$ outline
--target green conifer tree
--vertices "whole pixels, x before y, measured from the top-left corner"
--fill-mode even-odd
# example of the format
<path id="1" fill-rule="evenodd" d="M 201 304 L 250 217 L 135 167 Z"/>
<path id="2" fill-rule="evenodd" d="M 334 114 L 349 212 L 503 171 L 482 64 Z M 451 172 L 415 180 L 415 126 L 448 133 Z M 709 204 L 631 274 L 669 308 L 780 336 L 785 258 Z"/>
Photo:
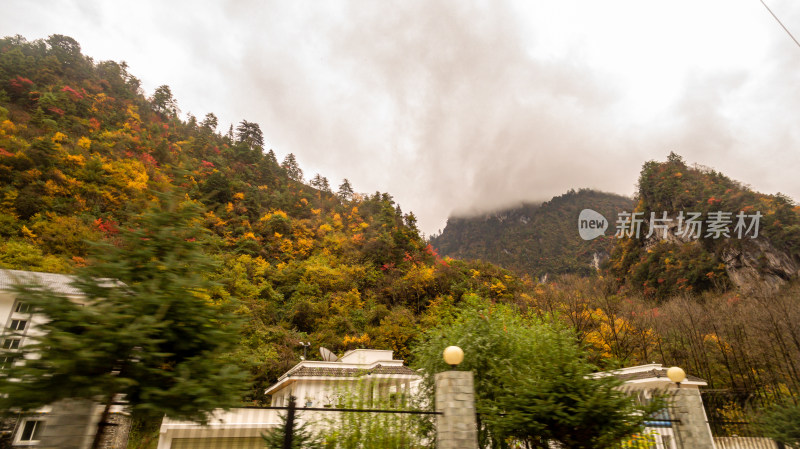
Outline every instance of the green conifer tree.
<path id="1" fill-rule="evenodd" d="M 280 426 L 262 434 L 267 449 L 284 449 L 286 444 L 286 431 L 291 428 L 291 449 L 321 449 L 322 445 L 320 439 L 309 427 L 308 422 L 298 423 L 297 416 L 293 411 L 288 411 L 287 413 L 279 415 Z M 289 407 L 293 407 L 295 398 L 293 396 L 291 399 L 293 405 Z M 293 415 L 289 424 L 289 414 Z"/>
<path id="2" fill-rule="evenodd" d="M 287 174 L 289 178 L 295 181 L 302 182 L 303 178 L 303 172 L 298 163 L 294 154 L 290 152 L 285 158 L 281 165 L 285 169 Z"/>
<path id="3" fill-rule="evenodd" d="M 20 301 L 30 304 L 34 313 L 42 318 L 41 336 L 29 335 L 34 344 L 25 345 L 16 356 L 24 358 L 24 363 L 11 366 L 0 379 L 0 411 L 28 411 L 68 397 L 98 400 L 106 405 L 106 416 L 112 403 L 122 398 L 136 417 L 158 418 L 162 416 L 206 422 L 213 408 L 233 406 L 240 400 L 246 378 L 240 369 L 220 362 L 220 356 L 235 343 L 237 334 L 233 326 L 233 316 L 224 305 L 213 304 L 207 293 L 210 283 L 205 276 L 214 266 L 201 249 L 202 229 L 196 223 L 198 212 L 193 204 L 179 204 L 162 197 L 163 209 L 153 209 L 142 216 L 136 228 L 123 231 L 116 245 L 105 243 L 97 244 L 94 263 L 79 273 L 73 285 L 83 294 L 80 299 L 69 298 L 38 286 L 19 286 L 17 294 Z"/>
<path id="4" fill-rule="evenodd" d="M 337 195 L 341 201 L 349 201 L 352 199 L 354 192 L 350 183 L 348 179 L 345 178 L 339 188 Z"/>

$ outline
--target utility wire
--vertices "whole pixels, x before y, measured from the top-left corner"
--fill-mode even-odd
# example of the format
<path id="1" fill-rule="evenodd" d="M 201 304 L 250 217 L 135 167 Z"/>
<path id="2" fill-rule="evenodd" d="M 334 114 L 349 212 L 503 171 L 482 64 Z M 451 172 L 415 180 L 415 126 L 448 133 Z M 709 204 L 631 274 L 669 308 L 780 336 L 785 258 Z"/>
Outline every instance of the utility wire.
<path id="1" fill-rule="evenodd" d="M 792 34 L 781 21 L 773 12 L 769 7 L 764 1 L 765 0 L 760 0 L 761 2 L 764 6 L 779 24 L 782 27 L 795 43 L 798 47 L 800 47 L 800 43 Z"/>

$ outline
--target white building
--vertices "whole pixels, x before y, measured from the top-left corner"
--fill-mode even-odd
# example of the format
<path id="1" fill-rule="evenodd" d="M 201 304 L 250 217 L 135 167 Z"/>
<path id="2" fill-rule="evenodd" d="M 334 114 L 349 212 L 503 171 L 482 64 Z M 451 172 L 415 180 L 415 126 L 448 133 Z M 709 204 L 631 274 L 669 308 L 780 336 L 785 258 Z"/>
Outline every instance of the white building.
<path id="1" fill-rule="evenodd" d="M 37 335 L 36 324 L 41 324 L 40 318 L 33 316 L 28 305 L 18 300 L 14 291 L 14 286 L 20 284 L 37 284 L 58 293 L 79 301 L 82 293 L 70 285 L 74 278 L 68 275 L 0 269 L 0 321 L 4 325 L 1 334 L 0 348 L 7 350 L 5 354 L 0 359 L 0 367 L 11 362 L 14 356 L 12 351 L 23 348 L 29 340 L 29 337 Z"/>
<path id="2" fill-rule="evenodd" d="M 654 392 L 664 392 L 678 387 L 667 376 L 667 369 L 660 364 L 649 364 L 619 369 L 609 372 L 598 373 L 594 376 L 603 376 L 612 375 L 624 382 L 623 389 L 629 393 L 637 395 L 644 400 L 651 398 Z M 664 412 L 654 416 L 652 420 L 646 422 L 646 427 L 642 435 L 650 435 L 655 442 L 655 449 L 678 449 L 682 446 L 678 444 L 669 412 L 665 409 Z M 681 382 L 680 388 L 697 389 L 702 386 L 706 386 L 707 382 L 699 377 L 687 375 L 685 381 Z"/>
<path id="3" fill-rule="evenodd" d="M 15 419 L 0 423 L 0 442 L 9 437 L 12 447 L 29 447 L 44 444 L 81 449 L 91 447 L 103 407 L 88 400 L 64 400 L 42 407 L 35 412 L 20 415 Z M 0 333 L 0 376 L 4 368 L 12 364 L 25 363 L 20 354 L 21 349 L 33 342 L 33 337 L 41 335 L 40 326 L 45 318 L 32 313 L 30 306 L 18 298 L 14 287 L 18 285 L 39 286 L 78 303 L 84 302 L 82 292 L 71 285 L 76 278 L 70 275 L 0 269 L 0 320 L 3 327 Z M 128 417 L 123 407 L 114 405 L 111 409 L 110 421 L 123 425 L 107 428 L 103 441 L 112 441 L 116 438 L 127 439 Z M 26 358 L 36 358 L 38 354 L 27 353 Z"/>
<path id="4" fill-rule="evenodd" d="M 661 364 L 653 363 L 650 364 L 624 368 L 613 371 L 609 373 L 598 373 L 601 374 L 611 374 L 624 382 L 627 390 L 660 390 L 677 387 L 667 376 L 667 369 L 663 368 Z M 702 386 L 707 386 L 707 382 L 699 377 L 688 375 L 685 381 L 681 382 L 681 388 L 690 388 L 697 389 Z"/>
<path id="5" fill-rule="evenodd" d="M 379 398 L 389 398 L 393 393 L 414 392 L 422 378 L 419 374 L 403 365 L 403 360 L 394 360 L 392 350 L 357 349 L 348 352 L 336 361 L 302 361 L 288 371 L 273 385 L 265 391 L 272 397 L 271 405 L 277 407 L 288 407 L 289 397 L 295 396 L 298 408 L 298 419 L 309 423 L 318 430 L 325 426 L 326 420 L 336 418 L 330 414 L 339 412 L 318 411 L 302 409 L 315 409 L 336 408 L 346 393 L 356 394 L 367 402 Z M 217 412 L 207 426 L 165 418 L 161 426 L 158 449 L 209 448 L 263 448 L 262 433 L 280 424 L 279 414 L 285 411 L 277 409 L 249 408 L 236 408 L 227 412 L 221 411 Z"/>
<path id="6" fill-rule="evenodd" d="M 19 300 L 14 291 L 14 285 L 39 285 L 77 301 L 81 299 L 81 292 L 70 285 L 74 278 L 69 275 L 0 269 L 0 323 L 3 327 L 0 333 L 0 371 L 13 363 L 22 363 L 17 352 L 31 342 L 31 337 L 38 335 L 37 326 L 42 323 L 41 318 L 32 314 L 29 305 Z M 12 445 L 21 447 L 36 445 L 44 430 L 47 418 L 52 411 L 51 407 L 44 407 L 36 413 L 23 416 L 6 423 L 7 429 L 0 424 L 0 432 L 10 433 Z"/>
<path id="7" fill-rule="evenodd" d="M 300 407 L 335 407 L 343 389 L 349 391 L 356 387 L 356 381 L 366 379 L 370 381 L 364 387 L 369 387 L 368 391 L 363 391 L 367 398 L 379 396 L 385 397 L 394 392 L 401 391 L 410 391 L 421 381 L 421 375 L 403 365 L 403 360 L 392 360 L 393 352 L 389 350 L 357 349 L 349 351 L 337 361 L 302 361 L 279 378 L 278 382 L 267 389 L 265 393 L 272 397 L 272 406 L 286 406 L 290 395 L 296 397 Z"/>

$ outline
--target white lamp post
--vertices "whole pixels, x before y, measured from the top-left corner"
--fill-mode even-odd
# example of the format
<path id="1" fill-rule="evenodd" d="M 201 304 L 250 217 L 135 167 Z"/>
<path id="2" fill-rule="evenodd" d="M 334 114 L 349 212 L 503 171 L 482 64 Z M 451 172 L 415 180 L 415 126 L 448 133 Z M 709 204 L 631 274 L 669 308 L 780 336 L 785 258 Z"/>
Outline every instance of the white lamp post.
<path id="1" fill-rule="evenodd" d="M 672 366 L 667 371 L 667 376 L 671 381 L 676 383 L 678 388 L 680 388 L 680 383 L 686 380 L 686 375 L 684 370 L 676 366 Z"/>
<path id="2" fill-rule="evenodd" d="M 456 346 L 448 346 L 443 352 L 443 357 L 444 361 L 454 369 L 458 365 L 463 361 L 464 356 L 464 352 L 460 347 Z"/>

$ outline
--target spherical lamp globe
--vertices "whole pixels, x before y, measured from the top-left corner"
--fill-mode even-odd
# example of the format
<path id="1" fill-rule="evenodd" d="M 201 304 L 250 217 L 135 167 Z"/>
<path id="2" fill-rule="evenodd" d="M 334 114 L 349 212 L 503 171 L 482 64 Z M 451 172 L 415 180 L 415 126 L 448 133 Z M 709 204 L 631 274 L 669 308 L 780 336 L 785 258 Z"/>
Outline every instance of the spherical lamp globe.
<path id="1" fill-rule="evenodd" d="M 443 352 L 443 357 L 445 362 L 449 365 L 454 368 L 462 362 L 464 357 L 464 353 L 462 349 L 457 346 L 448 346 Z"/>
<path id="2" fill-rule="evenodd" d="M 679 367 L 673 366 L 667 370 L 667 376 L 671 381 L 677 383 L 675 384 L 679 384 L 686 380 L 686 375 L 683 369 Z"/>

